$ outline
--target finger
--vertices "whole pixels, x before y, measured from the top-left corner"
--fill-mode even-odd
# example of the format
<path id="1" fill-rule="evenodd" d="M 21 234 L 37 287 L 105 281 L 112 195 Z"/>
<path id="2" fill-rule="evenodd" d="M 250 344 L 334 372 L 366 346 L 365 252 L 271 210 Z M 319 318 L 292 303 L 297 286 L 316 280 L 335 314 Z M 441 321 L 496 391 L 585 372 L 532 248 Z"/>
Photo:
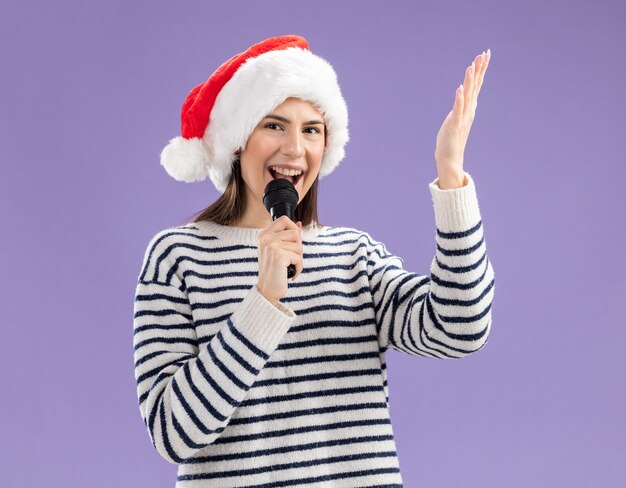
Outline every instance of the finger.
<path id="1" fill-rule="evenodd" d="M 300 242 L 300 231 L 297 229 L 287 229 L 285 230 L 279 231 L 273 234 L 277 240 L 285 242 Z"/>
<path id="2" fill-rule="evenodd" d="M 297 229 L 298 228 L 295 222 L 292 220 L 286 215 L 282 215 L 279 219 L 276 219 L 282 221 L 286 227 L 285 228 Z"/>
<path id="3" fill-rule="evenodd" d="M 299 277 L 300 275 L 303 271 L 303 259 L 301 256 L 296 266 L 297 272 L 296 277 Z"/>
<path id="4" fill-rule="evenodd" d="M 303 247 L 301 243 L 297 242 L 282 242 L 280 246 L 283 249 L 289 252 L 290 253 L 294 253 L 298 255 L 302 255 L 303 249 Z"/>
<path id="5" fill-rule="evenodd" d="M 296 223 L 292 220 L 290 219 L 288 215 L 284 214 L 286 215 L 281 215 L 279 218 L 274 221 L 283 225 L 295 227 Z"/>
<path id="6" fill-rule="evenodd" d="M 467 110 L 467 114 L 473 114 L 476 108 L 477 88 L 482 66 L 481 61 L 480 54 L 473 62 L 474 67 L 472 79 L 471 90 L 468 103 Z"/>
<path id="7" fill-rule="evenodd" d="M 296 269 L 296 274 L 292 277 L 292 281 L 294 281 L 299 277 L 303 270 L 303 258 L 301 255 L 297 254 L 292 258 L 291 264 L 295 264 L 294 265 Z"/>
<path id="8" fill-rule="evenodd" d="M 459 119 L 462 117 L 464 105 L 464 94 L 463 85 L 461 84 L 457 88 L 455 92 L 455 98 L 453 107 L 453 111 L 456 118 Z"/>
<path id="9" fill-rule="evenodd" d="M 284 249 L 286 255 L 288 259 L 288 265 L 293 264 L 296 269 L 296 274 L 292 278 L 294 281 L 301 272 L 303 268 L 303 256 L 301 252 L 297 250 Z"/>
<path id="10" fill-rule="evenodd" d="M 282 215 L 282 216 L 273 221 L 267 228 L 261 230 L 260 233 L 266 234 L 266 232 L 273 233 L 281 231 L 287 229 L 297 229 L 296 224 L 286 215 Z"/>
<path id="11" fill-rule="evenodd" d="M 473 79 L 473 75 L 474 63 L 472 63 L 466 70 L 465 78 L 464 83 L 464 111 L 469 107 L 471 100 L 472 89 Z"/>
<path id="12" fill-rule="evenodd" d="M 477 57 L 472 63 L 473 67 L 472 78 L 469 101 L 469 107 L 472 107 L 476 94 L 476 90 L 477 84 L 480 74 L 481 65 L 480 64 L 480 57 Z"/>
<path id="13" fill-rule="evenodd" d="M 303 269 L 303 265 L 299 262 L 295 264 L 294 264 L 296 271 L 295 275 L 292 277 L 292 281 L 294 281 L 298 278 L 301 273 Z"/>
<path id="14" fill-rule="evenodd" d="M 303 256 L 301 247 L 297 243 L 277 242 L 273 242 L 268 246 L 271 251 L 270 256 L 282 265 L 287 266 L 290 264 L 297 264 L 298 260 Z"/>
<path id="15" fill-rule="evenodd" d="M 486 70 L 487 70 L 489 58 L 490 56 L 490 51 L 488 50 L 488 51 L 483 53 L 480 72 L 477 83 L 476 94 L 476 98 L 477 98 L 481 88 Z"/>
<path id="16" fill-rule="evenodd" d="M 474 89 L 473 98 L 476 99 L 478 98 L 478 93 L 480 89 L 480 85 L 482 84 L 482 80 L 485 73 L 485 50 L 476 57 L 476 63 L 477 67 L 476 74 L 474 77 Z"/>
<path id="17" fill-rule="evenodd" d="M 477 89 L 478 83 L 482 74 L 483 66 L 483 52 L 482 54 L 477 55 L 473 62 L 474 66 L 475 66 L 474 71 L 473 81 L 472 88 L 472 99 L 475 99 L 477 93 Z"/>

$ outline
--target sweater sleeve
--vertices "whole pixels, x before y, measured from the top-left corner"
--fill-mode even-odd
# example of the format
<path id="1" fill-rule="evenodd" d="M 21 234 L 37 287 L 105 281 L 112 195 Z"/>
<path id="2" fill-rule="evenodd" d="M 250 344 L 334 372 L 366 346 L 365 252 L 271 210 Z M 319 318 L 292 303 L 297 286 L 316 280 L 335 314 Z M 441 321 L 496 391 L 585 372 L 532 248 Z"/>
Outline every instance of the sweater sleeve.
<path id="1" fill-rule="evenodd" d="M 222 433 L 271 355 L 291 326 L 296 316 L 289 308 L 277 308 L 261 294 L 256 285 L 251 288 L 221 328 L 207 343 L 199 347 L 192 315 L 192 307 L 185 289 L 170 282 L 144 281 L 141 273 L 136 288 L 134 307 L 134 332 L 133 336 L 135 375 L 140 412 L 154 447 L 161 456 L 171 463 L 178 464 L 192 457 L 194 453 L 215 441 Z M 144 269 L 151 266 L 144 261 Z"/>
<path id="2" fill-rule="evenodd" d="M 470 175 L 465 172 L 465 186 L 442 191 L 434 180 L 429 186 L 435 211 L 436 233 L 436 252 L 430 268 L 430 277 L 403 270 L 404 260 L 390 253 L 384 244 L 375 240 L 367 233 L 368 265 L 369 284 L 375 312 L 379 342 L 384 350 L 391 348 L 410 354 L 443 359 L 454 359 L 463 357 L 477 351 L 486 345 L 491 327 L 491 309 L 495 286 L 494 271 L 487 256 L 482 223 L 474 183 Z"/>

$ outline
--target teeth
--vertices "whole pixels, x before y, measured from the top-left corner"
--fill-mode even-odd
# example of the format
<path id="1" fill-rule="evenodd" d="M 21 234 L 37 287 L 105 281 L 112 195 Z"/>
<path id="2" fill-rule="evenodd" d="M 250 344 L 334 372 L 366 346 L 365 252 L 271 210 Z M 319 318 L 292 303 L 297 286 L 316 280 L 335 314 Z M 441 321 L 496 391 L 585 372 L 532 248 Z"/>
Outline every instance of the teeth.
<path id="1" fill-rule="evenodd" d="M 277 167 L 271 167 L 271 169 L 281 174 L 292 176 L 300 175 L 303 172 L 299 170 L 294 170 L 284 169 Z"/>

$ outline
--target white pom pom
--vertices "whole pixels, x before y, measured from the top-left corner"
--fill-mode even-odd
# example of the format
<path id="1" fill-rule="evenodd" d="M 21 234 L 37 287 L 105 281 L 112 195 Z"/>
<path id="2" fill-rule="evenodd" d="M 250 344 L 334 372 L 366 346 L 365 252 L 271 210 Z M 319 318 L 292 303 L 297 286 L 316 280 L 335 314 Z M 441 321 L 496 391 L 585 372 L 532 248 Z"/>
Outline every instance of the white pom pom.
<path id="1" fill-rule="evenodd" d="M 191 183 L 192 182 L 204 180 L 208 176 L 209 158 L 201 139 L 197 138 L 186 139 L 180 136 L 170 140 L 166 147 L 163 149 L 160 155 L 160 163 L 166 170 L 170 176 L 179 181 Z"/>

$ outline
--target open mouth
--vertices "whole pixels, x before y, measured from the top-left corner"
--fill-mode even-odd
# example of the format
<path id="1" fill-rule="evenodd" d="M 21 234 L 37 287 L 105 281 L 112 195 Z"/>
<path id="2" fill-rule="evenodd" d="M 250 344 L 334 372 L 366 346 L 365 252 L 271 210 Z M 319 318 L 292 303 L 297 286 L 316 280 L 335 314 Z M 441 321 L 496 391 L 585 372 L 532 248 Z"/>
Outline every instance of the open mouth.
<path id="1" fill-rule="evenodd" d="M 279 177 L 283 179 L 289 179 L 292 183 L 294 187 L 299 183 L 300 179 L 304 176 L 304 172 L 300 173 L 299 175 L 293 176 L 280 175 L 272 169 L 270 167 L 268 170 L 272 178 L 272 179 L 276 179 Z"/>

